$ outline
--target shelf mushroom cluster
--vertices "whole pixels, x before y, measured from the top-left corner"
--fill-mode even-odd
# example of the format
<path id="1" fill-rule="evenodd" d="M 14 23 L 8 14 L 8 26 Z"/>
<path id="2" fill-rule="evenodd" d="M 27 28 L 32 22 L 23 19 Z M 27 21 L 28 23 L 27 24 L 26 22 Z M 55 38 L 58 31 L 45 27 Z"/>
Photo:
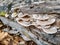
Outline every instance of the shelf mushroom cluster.
<path id="1" fill-rule="evenodd" d="M 41 14 L 32 14 L 30 15 L 26 13 L 27 14 L 24 14 L 21 12 L 17 13 L 16 14 L 15 20 L 18 21 L 16 22 L 23 26 L 26 27 L 32 26 L 32 25 L 39 29 L 41 29 L 45 32 L 49 34 L 53 34 L 57 32 L 57 26 L 52 25 L 55 24 L 56 20 L 56 18 L 51 15 L 43 14 L 45 15 Z M 13 13 L 13 15 L 14 15 L 14 14 Z"/>
<path id="2" fill-rule="evenodd" d="M 35 14 L 30 15 L 28 14 L 24 14 L 23 16 L 22 14 L 20 18 L 17 18 L 17 22 L 21 25 L 25 27 L 30 27 L 28 26 L 34 25 L 36 28 L 41 29 L 45 32 L 49 34 L 53 34 L 57 32 L 57 26 L 52 25 L 56 22 L 56 19 L 46 14 L 45 15 Z"/>
<path id="3" fill-rule="evenodd" d="M 35 26 L 40 29 L 42 29 L 45 32 L 49 34 L 53 34 L 57 32 L 57 27 L 56 26 L 50 26 L 56 22 L 56 19 L 48 15 L 39 15 L 39 16 L 38 15 L 35 15 L 33 16 L 34 19 L 38 19 L 36 20 L 36 25 Z M 38 16 L 38 17 L 37 16 Z"/>

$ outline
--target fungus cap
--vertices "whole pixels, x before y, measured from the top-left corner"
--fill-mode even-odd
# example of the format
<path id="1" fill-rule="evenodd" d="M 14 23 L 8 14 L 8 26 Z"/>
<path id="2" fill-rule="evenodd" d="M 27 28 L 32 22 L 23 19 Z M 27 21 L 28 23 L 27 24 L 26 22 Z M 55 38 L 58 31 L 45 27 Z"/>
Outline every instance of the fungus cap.
<path id="1" fill-rule="evenodd" d="M 47 29 L 43 28 L 42 28 L 45 33 L 49 34 L 53 34 L 57 32 L 57 28 L 56 27 L 52 27 Z"/>
<path id="2" fill-rule="evenodd" d="M 44 25 L 50 25 L 54 23 L 55 21 L 54 17 L 53 19 L 50 19 L 46 21 L 41 21 L 37 20 L 36 22 L 38 26 L 39 25 L 44 26 L 42 25 L 46 26 Z"/>
<path id="3" fill-rule="evenodd" d="M 21 25 L 26 27 L 30 26 L 30 22 L 26 22 L 21 19 L 16 21 Z"/>
<path id="4" fill-rule="evenodd" d="M 41 15 L 33 14 L 32 18 L 40 20 L 45 20 L 49 19 L 49 16 L 47 15 Z"/>
<path id="5" fill-rule="evenodd" d="M 22 17 L 20 18 L 25 21 L 29 21 L 31 17 L 29 15 L 25 15 Z"/>

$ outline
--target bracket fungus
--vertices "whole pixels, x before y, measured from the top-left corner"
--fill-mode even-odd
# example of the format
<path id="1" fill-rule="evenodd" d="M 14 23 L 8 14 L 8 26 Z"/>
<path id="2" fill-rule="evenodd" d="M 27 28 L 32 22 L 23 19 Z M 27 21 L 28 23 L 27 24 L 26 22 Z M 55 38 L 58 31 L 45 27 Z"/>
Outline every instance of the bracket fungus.
<path id="1" fill-rule="evenodd" d="M 26 14 L 25 14 L 21 17 L 16 19 L 18 23 L 22 25 L 23 26 L 27 27 L 34 24 L 31 23 L 33 23 L 32 20 L 33 20 L 30 15 Z"/>
<path id="2" fill-rule="evenodd" d="M 57 32 L 57 28 L 56 27 L 52 27 L 47 29 L 43 28 L 42 29 L 43 31 L 48 34 L 53 34 Z"/>
<path id="3" fill-rule="evenodd" d="M 45 14 L 46 15 L 43 15 L 39 14 L 41 15 L 37 14 L 33 14 L 32 18 L 39 20 L 48 20 L 49 18 L 49 16 Z"/>
<path id="4" fill-rule="evenodd" d="M 26 15 L 25 15 L 22 17 L 20 18 L 25 21 L 29 21 L 31 17 L 32 16 Z"/>
<path id="5" fill-rule="evenodd" d="M 39 25 L 44 26 L 42 25 L 46 26 L 44 25 L 50 25 L 54 23 L 55 21 L 54 17 L 53 19 L 50 19 L 46 21 L 42 21 L 38 20 L 36 21 L 37 25 Z"/>
<path id="6" fill-rule="evenodd" d="M 9 0 L 13 2 L 9 2 L 13 4 L 11 5 L 7 3 L 10 1 L 6 0 L 5 1 L 3 0 L 1 1 L 0 2 L 3 4 L 1 6 L 3 7 L 0 7 L 4 10 L 1 10 L 0 15 L 0 45 L 60 45 L 60 39 L 59 41 L 60 37 L 60 16 L 59 9 L 60 5 L 55 1 L 51 1 L 52 3 L 51 5 L 50 1 L 45 2 L 47 1 L 45 0 L 46 1 L 38 0 L 29 0 L 31 1 L 27 0 Z M 57 6 L 58 4 L 58 7 L 55 6 Z M 55 10 L 54 8 L 55 7 Z"/>
<path id="7" fill-rule="evenodd" d="M 43 27 L 43 28 L 47 29 L 51 27 L 50 25 L 42 26 L 38 25 L 34 26 L 40 29 Z"/>
<path id="8" fill-rule="evenodd" d="M 27 27 L 30 26 L 30 22 L 23 21 L 22 19 L 19 19 L 17 22 L 23 26 Z"/>
<path id="9" fill-rule="evenodd" d="M 39 29 L 42 29 L 45 33 L 52 34 L 56 33 L 57 32 L 57 28 L 56 27 L 52 27 L 50 26 L 56 22 L 56 19 L 50 16 L 45 14 L 46 15 L 39 15 L 35 14 L 31 17 L 34 19 L 36 19 L 36 22 L 34 24 L 36 25 L 33 25 Z"/>

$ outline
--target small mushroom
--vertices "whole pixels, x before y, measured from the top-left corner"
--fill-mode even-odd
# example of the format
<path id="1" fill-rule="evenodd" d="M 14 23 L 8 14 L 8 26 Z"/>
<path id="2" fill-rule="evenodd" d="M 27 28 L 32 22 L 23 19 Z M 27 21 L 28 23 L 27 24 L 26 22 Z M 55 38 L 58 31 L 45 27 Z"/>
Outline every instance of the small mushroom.
<path id="1" fill-rule="evenodd" d="M 56 27 L 52 27 L 47 29 L 43 28 L 42 28 L 45 33 L 49 34 L 53 34 L 57 32 L 57 28 Z"/>
<path id="2" fill-rule="evenodd" d="M 27 27 L 30 26 L 30 22 L 23 21 L 21 18 L 20 20 L 16 21 L 23 26 Z"/>
<path id="3" fill-rule="evenodd" d="M 22 20 L 27 21 L 29 21 L 31 17 L 28 15 L 24 15 L 22 18 Z"/>
<path id="4" fill-rule="evenodd" d="M 32 18 L 40 20 L 45 20 L 49 19 L 49 16 L 47 15 L 41 15 L 33 14 Z"/>
<path id="5" fill-rule="evenodd" d="M 21 18 L 30 18 L 30 16 L 29 15 L 25 15 Z"/>
<path id="6" fill-rule="evenodd" d="M 42 27 L 46 29 L 50 28 L 52 26 L 48 25 L 44 26 L 36 25 L 34 26 L 37 27 L 39 29 L 43 28 Z"/>
<path id="7" fill-rule="evenodd" d="M 50 19 L 46 21 L 40 21 L 38 20 L 36 21 L 37 25 L 45 26 L 46 25 L 50 25 L 54 23 L 55 21 L 54 17 L 53 19 Z"/>
<path id="8" fill-rule="evenodd" d="M 31 17 L 31 16 L 27 14 L 23 14 L 22 13 L 18 14 L 19 16 L 18 17 L 25 21 L 29 21 Z"/>

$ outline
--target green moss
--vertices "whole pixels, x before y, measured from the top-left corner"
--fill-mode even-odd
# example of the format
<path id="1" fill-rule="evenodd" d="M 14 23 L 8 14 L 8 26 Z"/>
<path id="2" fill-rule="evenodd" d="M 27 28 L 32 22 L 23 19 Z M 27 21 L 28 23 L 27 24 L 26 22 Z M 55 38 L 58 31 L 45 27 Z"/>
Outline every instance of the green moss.
<path id="1" fill-rule="evenodd" d="M 2 11 L 0 12 L 0 16 L 5 16 L 6 12 Z"/>

